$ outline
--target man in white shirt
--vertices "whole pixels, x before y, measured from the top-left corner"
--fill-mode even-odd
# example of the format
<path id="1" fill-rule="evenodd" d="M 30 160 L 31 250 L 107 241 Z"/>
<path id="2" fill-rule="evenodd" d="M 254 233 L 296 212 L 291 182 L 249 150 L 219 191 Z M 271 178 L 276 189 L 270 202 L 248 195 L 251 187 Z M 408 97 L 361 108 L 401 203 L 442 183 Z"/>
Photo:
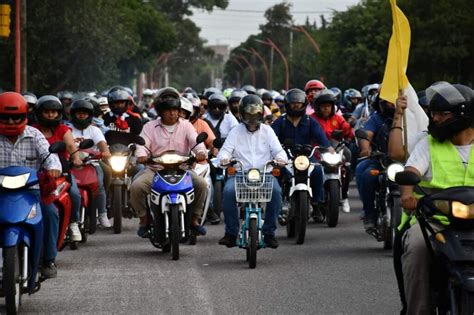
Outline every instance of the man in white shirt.
<path id="1" fill-rule="evenodd" d="M 256 168 L 263 171 L 266 161 L 271 160 L 277 160 L 281 165 L 287 162 L 287 156 L 272 128 L 262 123 L 264 115 L 264 108 L 262 100 L 257 95 L 248 95 L 243 97 L 240 103 L 239 111 L 242 118 L 242 123 L 232 129 L 218 155 L 218 160 L 224 165 L 228 164 L 231 159 L 235 159 L 242 162 L 244 169 Z M 225 235 L 218 243 L 230 247 L 235 247 L 239 228 L 239 220 L 238 211 L 235 194 L 235 177 L 230 177 L 225 184 L 223 194 L 223 205 L 225 221 Z M 278 214 L 281 208 L 281 189 L 277 180 L 273 177 L 273 189 L 271 201 L 267 204 L 263 228 L 264 240 L 265 244 L 271 248 L 277 248 L 279 244 L 275 238 L 276 222 Z"/>
<path id="2" fill-rule="evenodd" d="M 214 93 L 209 97 L 208 102 L 208 108 L 207 112 L 204 117 L 211 123 L 215 130 L 215 134 L 217 139 L 226 139 L 229 133 L 233 128 L 239 124 L 239 123 L 235 117 L 232 113 L 227 112 L 228 105 L 228 101 L 222 94 Z"/>

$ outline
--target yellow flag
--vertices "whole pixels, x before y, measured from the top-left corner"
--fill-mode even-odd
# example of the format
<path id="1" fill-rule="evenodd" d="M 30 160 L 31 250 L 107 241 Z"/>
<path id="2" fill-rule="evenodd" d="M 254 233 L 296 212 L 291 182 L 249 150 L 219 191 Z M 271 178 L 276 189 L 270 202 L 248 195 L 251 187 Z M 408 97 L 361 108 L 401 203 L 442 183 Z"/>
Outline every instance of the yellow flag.
<path id="1" fill-rule="evenodd" d="M 390 0 L 393 21 L 392 34 L 390 39 L 385 69 L 380 96 L 383 99 L 395 104 L 399 91 L 406 88 L 409 83 L 406 74 L 409 53 L 411 33 L 410 26 L 408 20 L 402 11 L 398 7 L 395 0 Z"/>

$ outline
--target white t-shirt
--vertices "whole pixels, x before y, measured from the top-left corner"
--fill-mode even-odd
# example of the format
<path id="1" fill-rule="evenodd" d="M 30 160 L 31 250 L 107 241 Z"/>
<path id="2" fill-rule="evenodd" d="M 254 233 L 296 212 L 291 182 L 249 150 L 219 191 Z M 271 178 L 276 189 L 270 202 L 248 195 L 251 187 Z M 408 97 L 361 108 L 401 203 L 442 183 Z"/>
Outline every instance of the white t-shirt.
<path id="1" fill-rule="evenodd" d="M 94 142 L 94 147 L 90 148 L 90 149 L 98 151 L 97 144 L 102 141 L 106 142 L 104 135 L 98 127 L 91 125 L 85 129 L 81 130 L 76 128 L 73 126 L 71 126 L 72 130 L 72 134 L 76 145 L 77 147 L 83 140 L 88 139 L 92 139 Z"/>
<path id="2" fill-rule="evenodd" d="M 424 137 L 417 143 L 406 164 L 406 166 L 410 166 L 416 168 L 420 173 L 425 181 L 430 181 L 432 178 L 432 170 L 428 139 L 428 137 Z M 463 162 L 465 169 L 467 166 L 472 145 L 455 146 Z"/>
<path id="3" fill-rule="evenodd" d="M 227 137 L 229 133 L 235 126 L 239 125 L 239 123 L 233 114 L 229 113 L 225 113 L 224 117 L 219 129 L 222 138 L 227 138 Z M 210 121 L 214 128 L 215 127 L 217 126 L 219 120 L 216 120 L 211 117 L 207 112 L 205 116 L 205 118 Z"/>

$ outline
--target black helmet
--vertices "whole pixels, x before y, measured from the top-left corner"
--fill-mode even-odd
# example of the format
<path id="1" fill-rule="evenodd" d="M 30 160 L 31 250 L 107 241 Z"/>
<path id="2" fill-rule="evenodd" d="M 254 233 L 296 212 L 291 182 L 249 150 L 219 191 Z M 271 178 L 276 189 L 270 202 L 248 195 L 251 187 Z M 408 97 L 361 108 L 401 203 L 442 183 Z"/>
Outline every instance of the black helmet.
<path id="1" fill-rule="evenodd" d="M 428 129 L 429 133 L 440 142 L 449 139 L 465 129 L 474 127 L 474 121 L 473 90 L 465 85 L 457 84 L 452 85 L 446 82 L 440 82 L 432 85 L 426 89 L 426 96 L 429 103 L 430 119 Z M 443 122 L 439 123 L 434 122 L 432 118 L 434 113 L 438 113 L 439 112 L 449 112 L 453 113 L 453 117 Z"/>
<path id="2" fill-rule="evenodd" d="M 263 93 L 262 94 L 261 99 L 264 100 L 268 100 L 273 101 L 273 98 L 271 93 L 267 91 Z"/>
<path id="3" fill-rule="evenodd" d="M 125 88 L 121 86 L 118 86 L 111 88 L 107 94 L 107 98 L 109 106 L 111 110 L 114 114 L 120 115 L 126 111 L 130 103 L 131 95 L 129 91 Z M 114 102 L 118 102 L 116 101 L 123 101 L 127 102 L 127 104 L 125 108 L 118 108 L 114 106 Z"/>
<path id="4" fill-rule="evenodd" d="M 158 91 L 154 101 L 155 110 L 159 113 L 159 112 L 164 110 L 175 109 L 179 110 L 181 106 L 180 98 L 180 94 L 175 88 L 171 87 L 166 87 L 159 90 Z"/>
<path id="5" fill-rule="evenodd" d="M 245 91 L 248 94 L 254 94 L 256 95 L 257 93 L 256 88 L 254 86 L 250 85 L 245 85 L 241 87 L 241 90 Z"/>
<path id="6" fill-rule="evenodd" d="M 246 126 L 248 131 L 252 132 L 256 131 L 260 126 L 263 121 L 264 117 L 264 105 L 262 100 L 256 95 L 250 94 L 252 95 L 247 95 L 242 98 L 240 102 L 239 109 L 240 116 L 243 122 Z"/>
<path id="7" fill-rule="evenodd" d="M 332 117 L 335 113 L 336 96 L 334 94 L 331 90 L 324 90 L 314 99 L 312 105 L 315 111 L 318 116 L 321 116 L 321 110 L 320 105 L 329 103 L 333 105 L 331 109 L 331 115 Z"/>
<path id="8" fill-rule="evenodd" d="M 87 96 L 82 99 L 85 100 L 89 102 L 93 105 L 94 109 L 94 116 L 97 117 L 98 117 L 104 114 L 100 108 L 100 102 L 98 98 L 94 96 Z"/>
<path id="9" fill-rule="evenodd" d="M 59 125 L 62 119 L 63 115 L 63 106 L 60 100 L 56 97 L 52 95 L 46 95 L 41 97 L 40 97 L 35 105 L 34 110 L 36 117 L 37 121 L 41 126 L 54 128 Z M 58 112 L 58 116 L 54 119 L 45 119 L 41 113 L 45 110 L 54 110 Z"/>
<path id="10" fill-rule="evenodd" d="M 77 100 L 72 103 L 71 108 L 71 121 L 74 126 L 78 129 L 86 129 L 92 122 L 93 117 L 94 113 L 94 108 L 92 104 L 88 101 L 86 100 Z M 76 118 L 75 114 L 80 111 L 89 113 L 89 115 L 87 119 L 83 119 L 81 120 Z"/>
<path id="11" fill-rule="evenodd" d="M 299 103 L 306 104 L 306 93 L 302 90 L 296 88 L 289 90 L 285 95 L 284 100 L 285 104 L 285 108 L 287 115 L 294 117 L 300 117 L 304 115 L 306 111 L 306 106 L 303 106 L 303 108 L 299 110 L 294 110 L 290 108 L 289 104 L 292 103 Z"/>
<path id="12" fill-rule="evenodd" d="M 221 118 L 222 118 L 226 111 L 228 106 L 228 102 L 226 98 L 223 94 L 218 94 L 216 93 L 211 95 L 208 99 L 208 112 L 211 117 L 212 118 L 217 120 Z"/>
<path id="13" fill-rule="evenodd" d="M 30 107 L 35 105 L 36 104 L 38 100 L 36 95 L 30 92 L 25 92 L 22 94 L 25 100 L 28 104 Z"/>

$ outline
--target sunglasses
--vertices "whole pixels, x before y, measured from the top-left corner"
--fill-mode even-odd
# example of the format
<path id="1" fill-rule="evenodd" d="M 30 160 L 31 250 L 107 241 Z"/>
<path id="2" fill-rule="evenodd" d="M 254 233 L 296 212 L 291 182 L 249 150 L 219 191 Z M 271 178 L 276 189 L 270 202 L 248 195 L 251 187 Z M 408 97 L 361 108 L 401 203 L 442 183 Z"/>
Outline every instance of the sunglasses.
<path id="1" fill-rule="evenodd" d="M 7 121 L 11 120 L 10 119 L 14 121 L 20 121 L 25 119 L 26 117 L 26 115 L 24 114 L 0 114 L 0 120 Z"/>
<path id="2" fill-rule="evenodd" d="M 220 104 L 218 105 L 208 105 L 209 110 L 210 109 L 214 109 L 225 110 L 227 107 L 228 106 L 224 104 Z"/>

